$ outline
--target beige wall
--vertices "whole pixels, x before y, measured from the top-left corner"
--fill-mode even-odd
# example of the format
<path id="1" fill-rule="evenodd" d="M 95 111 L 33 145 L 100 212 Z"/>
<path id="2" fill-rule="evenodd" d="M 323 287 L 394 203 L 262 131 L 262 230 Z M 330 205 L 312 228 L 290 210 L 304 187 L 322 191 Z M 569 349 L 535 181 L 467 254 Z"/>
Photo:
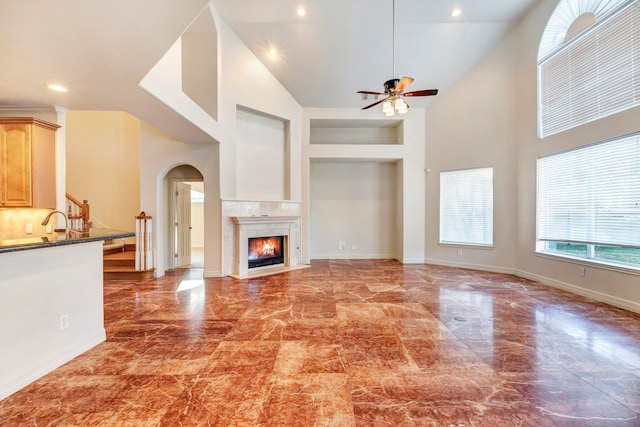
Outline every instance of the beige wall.
<path id="1" fill-rule="evenodd" d="M 427 257 L 429 262 L 510 272 L 629 309 L 640 312 L 640 289 L 636 286 L 639 276 L 583 262 L 573 262 L 536 254 L 536 162 L 538 157 L 640 130 L 640 107 L 539 140 L 537 134 L 537 50 L 543 30 L 558 0 L 541 0 L 527 15 L 513 32 L 509 35 L 479 64 L 451 87 L 443 90 L 427 112 L 427 165 L 431 170 L 427 180 Z M 438 245 L 438 171 L 481 166 L 494 166 L 494 213 L 495 247 L 490 250 L 463 248 L 463 256 L 456 256 L 458 248 Z M 587 274 L 581 278 L 578 273 L 583 265 Z"/>
<path id="2" fill-rule="evenodd" d="M 135 232 L 135 217 L 140 211 L 140 120 L 124 112 L 108 112 L 68 111 L 67 116 L 66 153 L 66 188 L 68 193 L 80 200 L 89 200 L 93 227 L 105 227 Z"/>
<path id="3" fill-rule="evenodd" d="M 398 258 L 396 247 L 397 174 L 395 162 L 316 162 L 311 164 L 310 183 L 310 246 L 309 250 L 311 259 L 350 258 Z M 344 248 L 339 248 L 339 241 L 345 241 Z"/>
<path id="4" fill-rule="evenodd" d="M 426 178 L 427 193 L 426 258 L 428 262 L 443 262 L 509 270 L 516 264 L 513 248 L 517 240 L 516 208 L 517 203 L 516 140 L 516 40 L 508 37 L 473 69 L 451 87 L 442 90 L 427 110 L 426 166 L 429 171 Z M 490 249 L 439 244 L 439 175 L 441 171 L 493 166 L 494 178 L 494 247 Z M 458 249 L 462 249 L 462 256 L 458 255 Z"/>

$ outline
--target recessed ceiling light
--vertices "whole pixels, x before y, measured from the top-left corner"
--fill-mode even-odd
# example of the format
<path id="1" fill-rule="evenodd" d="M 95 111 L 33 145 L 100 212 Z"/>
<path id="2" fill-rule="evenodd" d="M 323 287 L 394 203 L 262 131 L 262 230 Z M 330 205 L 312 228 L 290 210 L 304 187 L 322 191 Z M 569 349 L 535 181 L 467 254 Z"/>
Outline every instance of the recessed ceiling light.
<path id="1" fill-rule="evenodd" d="M 302 7 L 301 7 L 297 9 L 297 15 L 301 17 L 306 15 L 306 10 Z"/>
<path id="2" fill-rule="evenodd" d="M 61 92 L 67 92 L 68 90 L 64 87 L 60 85 L 56 84 L 48 84 L 47 87 L 52 90 L 54 91 Z"/>
<path id="3" fill-rule="evenodd" d="M 454 17 L 460 16 L 462 12 L 461 8 L 457 7 L 454 7 L 451 12 L 451 16 Z"/>
<path id="4" fill-rule="evenodd" d="M 275 57 L 277 54 L 278 53 L 276 49 L 274 48 L 270 48 L 268 52 L 269 52 L 270 56 Z"/>

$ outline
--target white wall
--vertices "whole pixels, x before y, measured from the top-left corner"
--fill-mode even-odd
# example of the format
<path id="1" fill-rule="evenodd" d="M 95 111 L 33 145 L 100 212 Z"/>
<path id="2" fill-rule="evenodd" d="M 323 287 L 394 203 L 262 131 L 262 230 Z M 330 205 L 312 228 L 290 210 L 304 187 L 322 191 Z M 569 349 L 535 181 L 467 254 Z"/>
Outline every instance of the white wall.
<path id="1" fill-rule="evenodd" d="M 287 200 L 288 196 L 287 168 L 288 164 L 287 134 L 289 126 L 283 120 L 263 114 L 259 114 L 242 108 L 238 108 L 236 117 L 237 121 L 236 140 L 237 165 L 236 169 L 237 197 L 252 200 Z"/>
<path id="2" fill-rule="evenodd" d="M 537 50 L 543 30 L 558 0 L 542 0 L 526 15 L 517 28 L 500 43 L 495 50 L 453 86 L 442 91 L 427 112 L 427 132 L 438 145 L 427 145 L 427 166 L 432 170 L 427 179 L 427 199 L 430 203 L 427 213 L 427 260 L 434 263 L 472 267 L 511 272 L 636 311 L 640 311 L 640 292 L 638 276 L 587 264 L 585 278 L 578 275 L 579 265 L 557 258 L 538 256 L 535 252 L 536 196 L 536 159 L 541 156 L 639 130 L 638 120 L 639 108 L 612 116 L 541 140 L 537 136 Z M 493 165 L 495 182 L 494 195 L 494 212 L 495 248 L 490 250 L 464 248 L 462 257 L 455 254 L 457 248 L 437 245 L 437 226 L 438 174 L 439 170 L 476 167 Z"/>
<path id="3" fill-rule="evenodd" d="M 165 208 L 167 196 L 164 190 L 164 177 L 174 167 L 182 165 L 192 165 L 203 175 L 205 195 L 204 217 L 205 215 L 204 234 L 205 249 L 204 254 L 205 276 L 221 276 L 221 219 L 218 144 L 206 143 L 184 143 L 175 140 L 161 131 L 141 121 L 140 144 L 141 156 L 140 179 L 141 209 L 154 218 L 154 243 L 156 250 L 156 275 L 163 275 L 167 267 L 166 258 L 170 242 L 164 226 L 169 219 Z"/>
<path id="4" fill-rule="evenodd" d="M 396 237 L 394 252 L 394 257 L 405 263 L 423 263 L 425 257 L 424 248 L 425 210 L 425 113 L 423 109 L 413 108 L 405 115 L 388 120 L 397 121 L 400 117 L 403 121 L 400 143 L 396 140 L 389 144 L 363 144 L 361 140 L 354 144 L 346 144 L 343 139 L 337 138 L 337 144 L 330 143 L 316 144 L 311 143 L 310 124 L 312 120 L 345 121 L 353 120 L 360 128 L 366 120 L 376 121 L 385 120 L 381 111 L 350 109 L 328 109 L 306 108 L 303 115 L 302 156 L 302 184 L 303 190 L 302 217 L 302 261 L 308 263 L 311 258 L 309 248 L 312 243 L 311 229 L 314 218 L 311 214 L 311 202 L 314 198 L 312 185 L 311 162 L 350 162 L 354 164 L 361 162 L 391 162 L 395 164 L 395 180 L 390 179 L 396 189 L 395 199 L 396 203 L 395 221 L 394 228 L 400 235 Z M 340 229 L 349 225 L 348 220 L 333 217 Z M 367 237 L 362 232 L 353 238 L 357 241 L 367 241 Z M 334 254 L 337 258 L 342 255 L 337 249 L 337 241 L 334 235 L 335 245 Z"/>
<path id="5" fill-rule="evenodd" d="M 387 162 L 360 162 L 356 163 L 344 162 L 312 162 L 310 170 L 310 255 L 311 259 L 364 258 L 397 258 L 396 239 L 397 176 L 395 163 Z M 340 250 L 338 241 L 345 241 L 345 246 Z"/>
<path id="6" fill-rule="evenodd" d="M 0 400 L 105 340 L 103 311 L 102 243 L 98 241 L 0 254 L 0 344 Z M 61 315 L 67 315 L 68 325 L 67 329 L 60 329 L 60 319 Z"/>
<path id="7" fill-rule="evenodd" d="M 185 63 L 183 64 L 182 40 L 178 39 L 140 82 L 140 86 L 158 99 L 178 114 L 195 125 L 208 135 L 218 140 L 220 135 L 219 119 L 216 115 L 217 111 L 216 105 L 218 100 L 211 100 L 205 104 L 205 109 L 183 92 L 183 65 L 187 67 L 196 66 L 190 58 L 194 52 L 185 52 Z M 200 60 L 205 68 L 216 68 L 217 72 L 211 75 L 211 84 L 216 87 L 208 88 L 207 93 L 220 94 L 221 81 L 217 78 L 220 68 L 220 41 L 213 33 L 217 27 L 218 17 L 211 4 L 195 18 L 193 24 L 205 30 L 204 38 L 206 46 L 217 45 L 218 49 L 210 52 L 212 58 Z M 188 73 L 184 78 L 188 81 L 193 81 L 193 77 Z M 195 31 L 199 28 L 188 28 L 187 33 L 191 30 Z M 208 112 L 214 112 L 213 118 Z"/>
<path id="8" fill-rule="evenodd" d="M 238 107 L 269 115 L 289 124 L 288 147 L 288 158 L 285 167 L 288 192 L 285 196 L 286 200 L 300 201 L 301 195 L 301 107 L 279 82 L 226 24 L 220 20 L 218 27 L 221 36 L 222 70 L 222 104 L 219 118 L 222 129 L 220 153 L 221 181 L 221 194 L 224 199 L 235 199 L 244 198 L 241 193 L 246 191 L 246 184 L 238 182 L 237 170 L 240 165 L 236 148 L 241 138 L 238 133 L 237 116 L 236 112 Z M 248 179 L 260 179 L 260 171 L 249 171 Z M 265 197 L 255 197 L 262 199 L 278 196 L 270 193 Z"/>
<path id="9" fill-rule="evenodd" d="M 153 86 L 167 84 L 163 98 L 169 107 L 181 112 L 185 117 L 193 117 L 195 123 L 218 140 L 220 144 L 204 143 L 181 143 L 146 123 L 141 124 L 140 208 L 155 217 L 156 275 L 163 275 L 166 268 L 166 257 L 168 238 L 162 225 L 168 220 L 165 210 L 166 197 L 163 191 L 163 178 L 169 170 L 180 165 L 191 165 L 200 171 L 204 178 L 205 198 L 204 253 L 205 277 L 222 276 L 222 241 L 221 196 L 237 198 L 236 171 L 238 165 L 236 153 L 237 136 L 236 111 L 238 105 L 290 121 L 288 174 L 291 200 L 300 198 L 300 106 L 219 17 L 211 5 L 210 11 L 218 30 L 220 81 L 225 83 L 218 89 L 218 119 L 217 124 L 179 90 L 180 62 L 180 46 L 174 45 L 167 54 L 158 68 L 147 76 L 146 84 Z M 251 175 L 260 180 L 259 171 L 253 171 Z M 169 80 L 163 84 L 165 74 Z"/>

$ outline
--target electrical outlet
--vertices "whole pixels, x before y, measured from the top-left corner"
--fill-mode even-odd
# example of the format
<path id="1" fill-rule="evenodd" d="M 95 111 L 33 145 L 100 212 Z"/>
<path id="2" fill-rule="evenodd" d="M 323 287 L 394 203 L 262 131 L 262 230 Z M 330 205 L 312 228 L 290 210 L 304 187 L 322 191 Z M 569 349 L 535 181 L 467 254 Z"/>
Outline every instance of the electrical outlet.
<path id="1" fill-rule="evenodd" d="M 463 251 L 461 250 L 463 249 L 458 249 L 457 251 L 457 255 L 460 256 L 462 256 Z"/>
<path id="2" fill-rule="evenodd" d="M 586 271 L 584 267 L 580 267 L 579 270 L 579 276 L 581 277 L 585 277 Z"/>
<path id="3" fill-rule="evenodd" d="M 68 328 L 69 324 L 68 314 L 64 314 L 60 316 L 59 322 L 59 326 L 60 330 L 63 330 Z"/>
<path id="4" fill-rule="evenodd" d="M 32 234 L 33 232 L 33 225 L 31 223 L 27 223 L 26 226 L 26 234 Z"/>

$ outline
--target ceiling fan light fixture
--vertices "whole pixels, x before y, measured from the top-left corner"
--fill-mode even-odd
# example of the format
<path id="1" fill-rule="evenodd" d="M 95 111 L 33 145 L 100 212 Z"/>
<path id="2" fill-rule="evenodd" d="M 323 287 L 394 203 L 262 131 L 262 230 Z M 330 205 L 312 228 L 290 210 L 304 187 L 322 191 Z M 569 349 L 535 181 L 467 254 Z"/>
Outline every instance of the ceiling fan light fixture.
<path id="1" fill-rule="evenodd" d="M 404 76 L 402 79 L 393 78 L 384 82 L 384 92 L 370 91 L 357 91 L 357 93 L 365 95 L 363 99 L 369 94 L 377 96 L 382 95 L 387 97 L 361 108 L 364 110 L 374 107 L 382 103 L 382 112 L 388 117 L 395 115 L 396 111 L 400 114 L 404 114 L 408 112 L 409 107 L 402 97 L 409 96 L 413 97 L 418 96 L 432 96 L 438 93 L 438 89 L 405 92 L 410 84 L 415 80 L 411 77 Z M 395 75 L 395 0 L 392 0 L 392 34 L 393 38 L 392 45 L 392 55 L 393 75 Z"/>
<path id="2" fill-rule="evenodd" d="M 395 108 L 399 113 L 403 111 L 403 109 L 405 113 L 408 108 L 406 102 L 401 98 L 397 98 L 394 103 L 394 106 Z"/>
<path id="3" fill-rule="evenodd" d="M 389 100 L 387 100 L 382 103 L 382 107 L 383 113 L 385 113 L 387 116 L 390 112 L 392 116 L 394 113 L 394 109 L 391 101 Z"/>

